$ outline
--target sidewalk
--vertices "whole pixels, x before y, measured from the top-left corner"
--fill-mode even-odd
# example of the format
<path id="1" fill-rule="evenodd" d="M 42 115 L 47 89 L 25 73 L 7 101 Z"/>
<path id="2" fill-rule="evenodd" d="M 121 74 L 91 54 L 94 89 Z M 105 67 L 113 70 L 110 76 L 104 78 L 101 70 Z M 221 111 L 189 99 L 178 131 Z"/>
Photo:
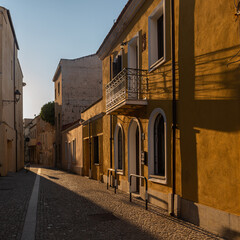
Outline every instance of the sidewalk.
<path id="1" fill-rule="evenodd" d="M 33 185 L 36 175 L 34 172 L 29 172 L 27 173 L 23 170 L 17 173 L 12 173 L 5 177 L 0 177 L 0 239 L 21 239 L 22 230 L 24 223 L 29 200 L 31 195 Z"/>
<path id="2" fill-rule="evenodd" d="M 129 195 L 119 191 L 115 195 L 113 189 L 107 190 L 105 184 L 87 178 L 57 170 L 42 168 L 41 172 L 38 203 L 35 239 L 39 240 L 54 239 L 130 239 L 221 239 L 216 236 L 211 234 L 193 225 L 169 216 L 165 211 L 150 204 L 148 212 L 145 209 L 145 204 L 142 200 L 133 199 L 132 203 L 129 202 Z M 0 190 L 0 239 L 21 239 L 22 232 L 26 213 L 36 175 L 38 168 L 31 168 L 31 172 L 27 173 L 22 171 L 6 178 L 0 177 L 0 189 L 6 188 L 6 190 Z"/>

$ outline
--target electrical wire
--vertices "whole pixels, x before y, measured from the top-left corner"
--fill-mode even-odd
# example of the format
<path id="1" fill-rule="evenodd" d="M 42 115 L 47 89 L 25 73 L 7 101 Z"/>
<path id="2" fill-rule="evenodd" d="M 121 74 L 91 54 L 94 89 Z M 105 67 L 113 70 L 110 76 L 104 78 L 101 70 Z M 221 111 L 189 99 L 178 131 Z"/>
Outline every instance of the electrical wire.
<path id="1" fill-rule="evenodd" d="M 238 18 L 239 14 L 240 16 L 240 0 L 233 0 L 235 8 L 236 8 L 236 11 L 235 16 L 237 17 L 236 20 L 237 22 Z M 238 50 L 236 54 L 235 54 L 229 59 L 227 63 L 227 67 L 232 64 L 240 62 L 240 58 L 239 60 L 232 61 L 235 57 L 239 56 L 240 50 Z M 239 23 L 239 27 L 240 29 L 240 25 Z M 237 1 L 237 5 L 236 3 Z"/>

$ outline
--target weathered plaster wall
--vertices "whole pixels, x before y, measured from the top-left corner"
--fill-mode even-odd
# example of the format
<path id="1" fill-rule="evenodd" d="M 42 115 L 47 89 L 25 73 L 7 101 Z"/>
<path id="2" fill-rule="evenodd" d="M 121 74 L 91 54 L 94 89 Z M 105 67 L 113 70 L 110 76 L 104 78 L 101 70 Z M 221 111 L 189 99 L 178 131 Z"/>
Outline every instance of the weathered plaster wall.
<path id="1" fill-rule="evenodd" d="M 63 91 L 62 100 L 63 103 L 62 108 L 62 125 L 70 123 L 80 118 L 82 111 L 90 105 L 101 97 L 102 93 L 101 88 L 102 84 L 101 69 L 101 62 L 96 55 L 90 55 L 82 58 L 71 60 L 61 60 L 62 72 L 62 87 Z"/>
<path id="2" fill-rule="evenodd" d="M 0 175 L 6 175 L 10 171 L 15 171 L 21 169 L 23 166 L 23 141 L 22 108 L 22 95 L 18 103 L 14 103 L 14 92 L 17 88 L 22 94 L 22 79 L 23 77 L 17 55 L 18 51 L 10 24 L 9 17 L 5 8 L 0 7 L 0 57 L 0 125 L 1 130 L 3 138 L 1 136 L 0 143 L 1 147 L 0 148 Z M 16 108 L 16 118 L 14 119 L 14 105 Z M 16 122 L 16 130 L 14 125 L 14 121 Z M 17 141 L 16 138 L 16 131 L 17 129 Z M 16 143 L 17 145 L 17 155 L 16 152 Z M 8 102 L 2 100 L 4 100 L 11 100 Z M 15 162 L 17 157 L 17 163 Z M 15 80 L 15 86 L 14 83 L 14 78 Z"/>
<path id="3" fill-rule="evenodd" d="M 68 170 L 69 158 L 69 143 L 72 143 L 75 139 L 76 141 L 76 160 L 75 162 L 71 160 L 70 164 L 70 168 L 69 170 L 78 174 L 82 175 L 83 171 L 83 154 L 82 145 L 83 147 L 82 138 L 82 126 L 80 125 L 78 125 L 74 127 L 66 130 L 62 132 L 62 147 L 63 145 L 62 154 L 62 165 L 63 169 Z M 66 152 L 66 148 L 65 144 L 67 144 L 67 150 Z"/>

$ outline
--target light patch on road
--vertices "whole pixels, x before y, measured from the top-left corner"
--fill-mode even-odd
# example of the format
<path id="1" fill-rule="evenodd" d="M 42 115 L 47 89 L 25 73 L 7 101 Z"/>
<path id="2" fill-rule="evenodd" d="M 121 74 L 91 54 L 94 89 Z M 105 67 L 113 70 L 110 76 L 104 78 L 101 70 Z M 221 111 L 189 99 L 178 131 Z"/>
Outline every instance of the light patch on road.
<path id="1" fill-rule="evenodd" d="M 29 203 L 27 212 L 26 216 L 23 230 L 21 240 L 34 240 L 35 238 L 36 220 L 37 213 L 38 197 L 40 181 L 41 168 L 39 168 L 37 173 L 31 196 Z"/>

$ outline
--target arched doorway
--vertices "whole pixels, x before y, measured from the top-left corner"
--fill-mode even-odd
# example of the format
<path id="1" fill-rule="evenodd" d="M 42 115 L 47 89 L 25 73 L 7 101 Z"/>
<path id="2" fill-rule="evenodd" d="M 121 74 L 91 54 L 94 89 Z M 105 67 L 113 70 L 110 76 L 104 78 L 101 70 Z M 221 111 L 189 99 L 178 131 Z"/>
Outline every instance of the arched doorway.
<path id="1" fill-rule="evenodd" d="M 129 126 L 128 135 L 128 175 L 132 174 L 141 175 L 141 163 L 140 159 L 141 153 L 141 130 L 139 121 L 137 119 L 133 119 L 130 124 Z M 132 179 L 132 187 L 131 191 L 136 193 L 140 193 L 140 181 L 137 177 L 137 180 L 134 176 Z"/>

